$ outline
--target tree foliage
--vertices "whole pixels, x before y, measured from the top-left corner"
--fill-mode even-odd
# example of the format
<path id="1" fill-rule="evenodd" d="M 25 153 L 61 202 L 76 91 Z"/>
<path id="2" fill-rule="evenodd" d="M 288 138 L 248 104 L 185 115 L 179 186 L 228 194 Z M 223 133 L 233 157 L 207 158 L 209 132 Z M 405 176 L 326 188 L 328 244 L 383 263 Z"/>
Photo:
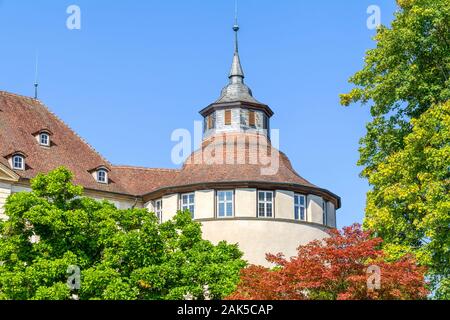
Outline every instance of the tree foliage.
<path id="1" fill-rule="evenodd" d="M 268 261 L 277 265 L 273 270 L 253 265 L 242 271 L 241 281 L 236 292 L 227 299 L 236 300 L 322 300 L 413 299 L 425 299 L 428 293 L 424 278 L 425 268 L 418 266 L 413 258 L 406 256 L 395 261 L 387 262 L 384 252 L 378 248 L 382 241 L 380 238 L 374 238 L 367 232 L 362 231 L 358 224 L 340 231 L 336 230 L 330 231 L 330 237 L 320 241 L 316 241 L 298 248 L 298 255 L 288 260 L 281 255 L 267 255 Z M 369 276 L 368 271 L 370 266 L 377 266 L 381 269 L 380 288 L 369 288 L 368 283 Z"/>
<path id="2" fill-rule="evenodd" d="M 13 194 L 7 201 L 6 210 L 9 220 L 0 224 L 0 299 L 25 300 L 61 300 L 70 299 L 74 293 L 82 300 L 95 299 L 107 300 L 164 299 L 183 299 L 188 293 L 199 299 L 204 298 L 204 286 L 209 285 L 209 294 L 217 300 L 233 292 L 239 279 L 239 272 L 246 265 L 237 246 L 222 242 L 216 246 L 202 239 L 201 226 L 191 220 L 190 213 L 181 211 L 173 220 L 160 225 L 155 215 L 144 209 L 119 210 L 112 204 L 81 197 L 82 189 L 71 184 L 72 174 L 63 167 L 45 175 L 40 175 L 32 181 L 33 192 Z M 68 270 L 69 266 L 78 266 L 81 271 L 81 289 L 72 292 L 67 283 L 69 277 Z"/>
<path id="3" fill-rule="evenodd" d="M 380 27 L 375 38 L 377 47 L 367 52 L 364 67 L 349 80 L 355 86 L 350 93 L 341 95 L 341 103 L 346 106 L 358 102 L 371 105 L 372 120 L 367 126 L 367 134 L 361 141 L 359 164 L 364 167 L 362 176 L 368 179 L 373 189 L 368 195 L 365 226 L 383 238 L 386 252 L 395 258 L 408 252 L 416 255 L 420 262 L 427 266 L 435 286 L 437 297 L 450 299 L 450 263 L 449 180 L 450 160 L 448 119 L 450 91 L 450 0 L 397 0 L 399 8 L 391 27 Z"/>
<path id="4" fill-rule="evenodd" d="M 402 150 L 389 156 L 386 161 L 378 166 L 378 170 L 371 175 L 369 181 L 375 187 L 368 195 L 368 201 L 365 225 L 368 229 L 376 230 L 376 234 L 383 238 L 386 242 L 385 248 L 393 257 L 407 253 L 414 253 L 422 264 L 427 265 L 438 288 L 438 296 L 450 298 L 450 287 L 448 282 L 450 278 L 450 101 L 444 104 L 433 106 L 418 119 L 412 120 L 413 131 L 405 139 L 405 145 Z"/>
<path id="5" fill-rule="evenodd" d="M 373 119 L 367 126 L 367 135 L 362 140 L 360 164 L 366 167 L 363 174 L 367 178 L 376 168 L 378 163 L 384 161 L 386 157 L 404 147 L 403 138 L 412 131 L 410 120 L 418 117 L 434 104 L 446 102 L 450 97 L 450 0 L 398 0 L 399 9 L 390 29 L 384 26 L 380 27 L 375 37 L 376 48 L 368 51 L 366 55 L 364 68 L 353 76 L 349 81 L 356 86 L 350 93 L 341 95 L 341 103 L 347 106 L 354 102 L 371 103 L 371 112 Z"/>

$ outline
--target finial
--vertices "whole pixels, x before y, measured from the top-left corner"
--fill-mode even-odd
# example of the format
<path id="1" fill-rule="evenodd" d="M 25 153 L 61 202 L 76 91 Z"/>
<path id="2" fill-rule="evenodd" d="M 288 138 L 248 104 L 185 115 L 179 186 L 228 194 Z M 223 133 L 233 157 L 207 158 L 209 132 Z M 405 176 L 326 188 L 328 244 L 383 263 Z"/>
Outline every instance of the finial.
<path id="1" fill-rule="evenodd" d="M 234 33 L 235 31 L 235 49 L 232 66 L 231 71 L 229 76 L 230 80 L 230 83 L 243 83 L 244 75 L 240 60 L 239 53 L 238 36 L 238 32 L 240 29 L 238 22 L 238 0 L 235 0 L 235 22 L 233 28 Z"/>
<path id="2" fill-rule="evenodd" d="M 37 99 L 38 99 L 38 85 L 39 87 L 38 78 L 38 70 L 39 54 L 37 50 L 36 54 L 35 67 L 35 80 L 34 85 L 35 91 L 34 98 Z"/>
<path id="3" fill-rule="evenodd" d="M 238 52 L 238 32 L 240 29 L 238 22 L 238 0 L 235 0 L 235 22 L 233 28 L 234 33 L 235 31 L 235 52 Z"/>

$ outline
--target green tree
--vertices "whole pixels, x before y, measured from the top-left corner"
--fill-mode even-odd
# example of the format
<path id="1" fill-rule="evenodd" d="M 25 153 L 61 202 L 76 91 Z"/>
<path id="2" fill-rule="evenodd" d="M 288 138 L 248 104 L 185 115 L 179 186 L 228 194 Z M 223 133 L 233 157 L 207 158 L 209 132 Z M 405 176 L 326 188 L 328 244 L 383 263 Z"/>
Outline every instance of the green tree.
<path id="1" fill-rule="evenodd" d="M 372 173 L 369 180 L 374 188 L 368 195 L 365 225 L 368 229 L 376 230 L 378 236 L 382 237 L 386 241 L 385 249 L 392 257 L 401 256 L 407 253 L 414 253 L 423 264 L 427 265 L 438 289 L 437 297 L 450 299 L 450 142 L 450 101 L 445 104 L 433 106 L 418 119 L 412 121 L 413 132 L 405 138 L 405 145 L 402 150 L 389 156 L 386 161 L 378 166 L 377 172 Z"/>
<path id="2" fill-rule="evenodd" d="M 179 212 L 174 219 L 163 224 L 158 224 L 156 216 L 144 209 L 119 210 L 112 204 L 82 197 L 82 188 L 71 184 L 72 174 L 63 167 L 45 175 L 40 175 L 31 181 L 33 192 L 14 194 L 7 199 L 6 210 L 9 220 L 0 224 L 0 299 L 23 300 L 60 300 L 71 299 L 73 293 L 81 299 L 121 300 L 148 299 L 156 300 L 173 299 L 183 299 L 185 295 L 190 294 L 199 299 L 204 298 L 205 286 L 209 286 L 209 294 L 215 299 L 221 299 L 234 291 L 239 280 L 240 270 L 246 265 L 237 246 L 222 242 L 216 246 L 202 239 L 201 225 L 192 221 L 189 212 Z M 78 266 L 81 271 L 80 290 L 72 290 L 67 283 L 69 277 L 68 270 L 69 266 Z"/>
<path id="3" fill-rule="evenodd" d="M 403 148 L 404 144 L 403 138 L 412 131 L 410 120 L 418 117 L 434 104 L 445 102 L 450 98 L 450 0 L 397 0 L 399 9 L 390 29 L 384 26 L 379 28 L 375 37 L 376 47 L 366 53 L 364 68 L 351 77 L 350 82 L 356 86 L 350 93 L 341 95 L 341 103 L 346 106 L 358 102 L 365 104 L 370 103 L 373 120 L 367 126 L 367 134 L 361 141 L 361 155 L 359 164 L 365 167 L 363 176 L 368 178 L 372 172 L 377 170 L 377 165 L 385 160 L 387 156 Z"/>
<path id="4" fill-rule="evenodd" d="M 350 93 L 341 95 L 341 103 L 346 106 L 355 103 L 370 104 L 372 119 L 367 126 L 367 134 L 361 141 L 359 165 L 364 167 L 362 176 L 368 179 L 373 189 L 368 195 L 365 226 L 371 229 L 384 239 L 386 250 L 395 258 L 408 252 L 414 253 L 422 263 L 427 265 L 438 291 L 437 298 L 449 298 L 449 208 L 448 188 L 450 163 L 449 156 L 448 102 L 450 97 L 450 0 L 396 0 L 399 7 L 391 27 L 380 26 L 375 37 L 376 47 L 367 52 L 364 67 L 349 80 L 355 86 Z"/>

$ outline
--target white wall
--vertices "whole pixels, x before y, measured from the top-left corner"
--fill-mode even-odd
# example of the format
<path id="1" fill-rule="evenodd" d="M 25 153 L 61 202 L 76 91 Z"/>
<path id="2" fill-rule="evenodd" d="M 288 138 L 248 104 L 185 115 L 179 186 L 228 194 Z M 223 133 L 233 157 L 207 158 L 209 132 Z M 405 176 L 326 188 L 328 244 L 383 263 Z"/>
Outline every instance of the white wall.
<path id="1" fill-rule="evenodd" d="M 12 186 L 9 184 L 0 182 L 0 220 L 6 220 L 7 218 L 8 217 L 4 215 L 5 209 L 4 211 L 4 206 L 6 202 L 6 199 L 11 195 L 12 191 L 11 192 Z"/>
<path id="2" fill-rule="evenodd" d="M 257 217 L 257 194 L 256 196 L 257 190 L 255 189 L 236 189 L 235 194 L 235 217 L 244 217 L 253 218 Z"/>
<path id="3" fill-rule="evenodd" d="M 275 217 L 281 219 L 293 219 L 295 218 L 294 213 L 294 192 L 288 191 L 277 190 L 276 192 L 275 201 Z"/>
<path id="4" fill-rule="evenodd" d="M 121 210 L 125 210 L 133 208 L 133 205 L 135 208 L 139 208 L 142 207 L 142 204 L 138 203 L 134 202 L 136 201 L 118 200 L 108 197 L 95 197 L 87 195 L 86 196 L 98 201 L 107 201 L 113 204 L 116 208 Z"/>
<path id="5" fill-rule="evenodd" d="M 303 223 L 293 223 L 274 220 L 275 221 L 259 220 L 254 218 L 246 220 L 215 220 L 202 222 L 203 237 L 215 244 L 224 240 L 232 244 L 238 243 L 240 250 L 244 252 L 244 259 L 253 264 L 269 266 L 265 258 L 266 253 L 283 253 L 288 257 L 296 256 L 298 247 L 317 239 L 322 239 L 328 236 L 324 228 L 316 225 L 310 225 Z"/>
<path id="6" fill-rule="evenodd" d="M 173 194 L 175 195 L 171 195 L 163 197 L 163 222 L 170 220 L 175 216 L 179 209 L 179 199 L 178 194 Z"/>
<path id="7" fill-rule="evenodd" d="M 33 191 L 32 190 L 30 187 L 20 186 L 12 185 L 11 188 L 11 193 L 29 192 Z"/>
<path id="8" fill-rule="evenodd" d="M 205 190 L 203 191 L 199 191 L 195 192 L 195 219 L 210 219 L 214 218 L 215 214 L 215 190 Z"/>
<path id="9" fill-rule="evenodd" d="M 307 209 L 308 215 L 308 221 L 313 223 L 322 224 L 323 224 L 323 200 L 321 197 L 314 195 L 308 195 L 307 200 L 308 205 Z"/>

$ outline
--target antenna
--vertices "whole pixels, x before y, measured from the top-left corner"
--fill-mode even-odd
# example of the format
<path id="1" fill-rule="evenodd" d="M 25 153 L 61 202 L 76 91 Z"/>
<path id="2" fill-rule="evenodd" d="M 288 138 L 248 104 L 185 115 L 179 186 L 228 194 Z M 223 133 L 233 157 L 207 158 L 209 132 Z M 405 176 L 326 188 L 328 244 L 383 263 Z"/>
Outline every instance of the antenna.
<path id="1" fill-rule="evenodd" d="M 39 58 L 39 53 L 40 52 L 36 51 L 35 66 L 35 78 L 34 85 L 35 91 L 34 98 L 37 99 L 38 99 L 38 87 L 39 85 L 38 80 L 38 76 Z"/>

